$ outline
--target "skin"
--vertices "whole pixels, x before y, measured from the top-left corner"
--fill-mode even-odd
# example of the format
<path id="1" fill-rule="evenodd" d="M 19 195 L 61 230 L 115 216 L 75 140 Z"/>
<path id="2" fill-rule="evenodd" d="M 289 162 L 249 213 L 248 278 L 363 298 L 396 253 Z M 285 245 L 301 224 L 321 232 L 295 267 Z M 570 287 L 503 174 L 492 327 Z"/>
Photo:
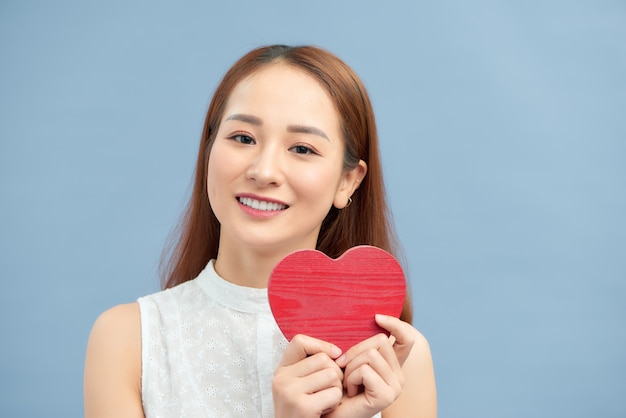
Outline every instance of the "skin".
<path id="1" fill-rule="evenodd" d="M 362 160 L 354 170 L 345 171 L 342 166 L 344 146 L 337 114 L 327 93 L 310 76 L 280 63 L 266 66 L 238 84 L 229 98 L 209 159 L 207 190 L 212 207 L 221 225 L 220 248 L 215 264 L 216 271 L 225 279 L 242 286 L 265 288 L 273 266 L 288 253 L 297 249 L 314 248 L 322 221 L 331 206 L 343 208 L 367 172 L 367 166 Z M 272 385 L 276 417 L 298 417 L 365 418 L 383 410 L 383 418 L 406 417 L 437 417 L 434 375 L 430 350 L 424 337 L 412 326 L 393 317 L 377 316 L 377 323 L 392 334 L 389 338 L 381 334 L 365 340 L 344 353 L 330 343 L 302 335 L 296 336 L 288 345 L 275 373 Z M 138 303 L 117 306 L 103 313 L 95 322 L 88 344 L 85 368 L 85 416 L 89 418 L 115 416 L 142 417 L 141 390 L 141 333 Z M 240 201 L 242 197 L 279 204 L 279 210 L 270 214 L 248 209 Z"/>
<path id="2" fill-rule="evenodd" d="M 262 69 L 238 84 L 229 98 L 209 159 L 207 192 L 214 212 L 221 225 L 219 253 L 215 265 L 216 270 L 222 277 L 244 286 L 265 288 L 272 269 L 285 255 L 295 250 L 315 247 L 322 221 L 332 205 L 342 209 L 366 173 L 366 165 L 363 161 L 353 170 L 344 172 L 342 167 L 344 147 L 339 120 L 331 100 L 323 89 L 309 76 L 283 64 L 275 64 Z M 272 218 L 256 218 L 243 211 L 236 197 L 242 195 L 250 195 L 263 200 L 274 200 L 289 206 Z"/>

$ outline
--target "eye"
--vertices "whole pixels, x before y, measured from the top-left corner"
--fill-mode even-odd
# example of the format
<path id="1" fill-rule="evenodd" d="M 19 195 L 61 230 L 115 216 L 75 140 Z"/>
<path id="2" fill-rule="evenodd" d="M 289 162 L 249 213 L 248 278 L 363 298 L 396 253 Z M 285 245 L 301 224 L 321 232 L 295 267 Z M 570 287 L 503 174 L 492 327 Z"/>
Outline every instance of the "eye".
<path id="1" fill-rule="evenodd" d="M 296 153 L 297 154 L 309 155 L 310 154 L 317 154 L 312 148 L 302 145 L 296 145 L 289 149 L 292 151 Z"/>
<path id="2" fill-rule="evenodd" d="M 237 134 L 232 136 L 229 138 L 233 140 L 236 142 L 246 145 L 251 145 L 255 144 L 255 143 L 254 139 L 249 136 L 241 134 Z"/>

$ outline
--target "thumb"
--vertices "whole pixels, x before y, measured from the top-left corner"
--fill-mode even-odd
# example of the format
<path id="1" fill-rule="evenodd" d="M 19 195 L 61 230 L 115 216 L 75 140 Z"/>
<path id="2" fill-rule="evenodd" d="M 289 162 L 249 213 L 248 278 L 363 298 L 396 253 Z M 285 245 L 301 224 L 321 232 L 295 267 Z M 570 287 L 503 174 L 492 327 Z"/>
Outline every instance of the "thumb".
<path id="1" fill-rule="evenodd" d="M 288 366 L 297 362 L 309 356 L 320 353 L 325 353 L 333 360 L 339 357 L 342 353 L 341 349 L 333 344 L 319 339 L 304 335 L 300 334 L 294 336 L 287 346 L 279 366 Z"/>
<path id="2" fill-rule="evenodd" d="M 393 347 L 400 364 L 403 365 L 409 354 L 415 342 L 415 338 L 416 330 L 411 325 L 392 316 L 376 314 L 375 319 L 378 325 L 388 331 L 395 340 Z"/>

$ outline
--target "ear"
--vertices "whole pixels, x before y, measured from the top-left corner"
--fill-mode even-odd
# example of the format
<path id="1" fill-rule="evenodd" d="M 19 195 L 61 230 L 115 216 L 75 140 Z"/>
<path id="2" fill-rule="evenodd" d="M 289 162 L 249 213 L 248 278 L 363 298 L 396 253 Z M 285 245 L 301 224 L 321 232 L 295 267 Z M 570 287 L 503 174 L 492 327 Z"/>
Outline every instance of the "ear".
<path id="1" fill-rule="evenodd" d="M 354 169 L 344 172 L 343 176 L 336 193 L 333 203 L 336 208 L 341 209 L 346 207 L 349 199 L 360 185 L 367 172 L 367 165 L 363 160 L 359 160 L 358 164 Z"/>

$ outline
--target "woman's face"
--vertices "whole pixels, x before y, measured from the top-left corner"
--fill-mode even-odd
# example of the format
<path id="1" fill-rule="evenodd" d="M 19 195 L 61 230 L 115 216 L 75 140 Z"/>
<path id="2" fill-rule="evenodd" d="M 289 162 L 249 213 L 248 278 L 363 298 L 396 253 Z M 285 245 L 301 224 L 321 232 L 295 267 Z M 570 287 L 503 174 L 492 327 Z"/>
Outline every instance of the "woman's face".
<path id="1" fill-rule="evenodd" d="M 283 63 L 268 64 L 240 82 L 229 97 L 209 158 L 207 188 L 210 204 L 220 224 L 220 252 L 228 249 L 238 251 L 246 248 L 264 252 L 288 252 L 298 249 L 315 247 L 321 224 L 332 205 L 343 208 L 365 174 L 366 166 L 363 162 L 352 171 L 343 171 L 344 141 L 341 132 L 339 117 L 326 91 L 310 76 Z"/>

